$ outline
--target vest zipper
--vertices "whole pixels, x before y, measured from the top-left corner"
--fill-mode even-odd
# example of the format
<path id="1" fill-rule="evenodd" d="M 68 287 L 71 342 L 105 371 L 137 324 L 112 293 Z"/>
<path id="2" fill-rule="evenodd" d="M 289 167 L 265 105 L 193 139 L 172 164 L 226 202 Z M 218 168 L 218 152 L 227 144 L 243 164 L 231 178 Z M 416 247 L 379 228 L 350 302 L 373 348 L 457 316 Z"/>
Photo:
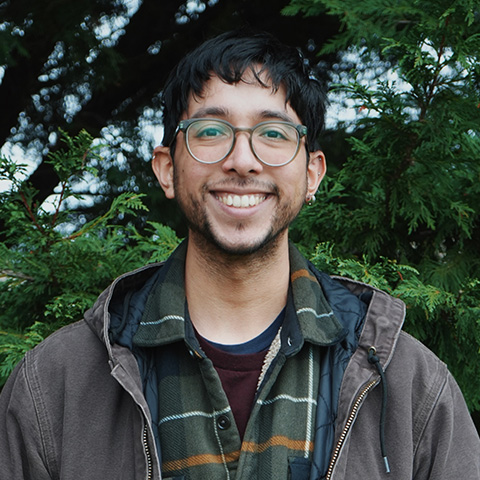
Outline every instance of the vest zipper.
<path id="1" fill-rule="evenodd" d="M 147 424 L 145 424 L 143 432 L 143 441 L 144 451 L 146 456 L 147 462 L 147 480 L 153 480 L 153 469 L 152 458 L 150 448 L 148 442 L 148 433 Z"/>
<path id="2" fill-rule="evenodd" d="M 330 480 L 341 449 L 345 441 L 349 431 L 353 423 L 360 406 L 368 392 L 378 383 L 378 380 L 374 380 L 369 383 L 362 391 L 358 396 L 353 406 L 344 428 L 340 436 L 337 444 L 335 448 L 330 462 L 325 480 Z"/>

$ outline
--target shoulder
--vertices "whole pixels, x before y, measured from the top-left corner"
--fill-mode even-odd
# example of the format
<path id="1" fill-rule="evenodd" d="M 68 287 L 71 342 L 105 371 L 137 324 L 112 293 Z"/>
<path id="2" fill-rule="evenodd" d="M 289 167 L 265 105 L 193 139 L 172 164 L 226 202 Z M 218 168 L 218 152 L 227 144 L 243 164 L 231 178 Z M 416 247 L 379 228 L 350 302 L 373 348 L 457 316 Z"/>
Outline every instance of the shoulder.
<path id="1" fill-rule="evenodd" d="M 404 331 L 401 331 L 390 363 L 387 369 L 387 374 L 389 378 L 389 385 L 392 384 L 392 388 L 400 392 L 405 392 L 407 388 L 412 391 L 411 397 L 413 402 L 417 396 L 422 397 L 418 401 L 424 404 L 429 403 L 433 404 L 451 375 L 446 364 L 442 361 L 428 348 L 422 343 L 409 334 Z"/>
<path id="2" fill-rule="evenodd" d="M 394 355 L 387 371 L 388 385 L 391 392 L 391 398 L 394 405 L 403 409 L 405 413 L 410 412 L 412 423 L 414 445 L 419 445 L 429 425 L 432 429 L 439 419 L 433 420 L 439 415 L 446 421 L 448 417 L 452 417 L 461 413 L 460 417 L 469 424 L 470 420 L 463 396 L 456 382 L 445 363 L 441 360 L 427 347 L 409 334 L 402 331 L 399 337 Z"/>
<path id="3" fill-rule="evenodd" d="M 416 397 L 421 396 L 419 402 L 425 404 L 434 404 L 440 393 L 451 376 L 446 364 L 442 361 L 428 348 L 422 343 L 406 332 L 402 331 L 399 336 L 394 355 L 387 371 L 393 385 L 398 385 L 397 390 L 403 391 L 407 386 L 413 391 L 412 402 Z"/>
<path id="4" fill-rule="evenodd" d="M 102 343 L 83 320 L 64 327 L 52 334 L 34 348 L 26 353 L 22 360 L 17 365 L 7 381 L 1 396 L 13 411 L 25 412 L 32 408 L 39 412 L 39 405 L 44 404 L 45 397 L 60 398 L 63 394 L 64 386 L 68 379 L 74 375 L 78 376 L 80 382 L 87 379 L 92 370 L 92 364 L 97 363 L 102 351 Z M 105 355 L 105 348 L 103 347 L 103 355 Z M 15 399 L 14 401 L 7 400 L 10 398 Z"/>
<path id="5" fill-rule="evenodd" d="M 92 331 L 84 319 L 68 325 L 60 329 L 53 333 L 38 345 L 26 354 L 26 362 L 30 363 L 41 362 L 54 363 L 62 358 L 64 362 L 70 358 L 79 361 L 81 357 L 90 357 L 97 354 L 101 351 L 105 351 L 105 346 L 97 334 Z"/>
<path id="6" fill-rule="evenodd" d="M 480 462 L 478 454 L 480 447 L 480 440 L 470 415 L 462 393 L 448 366 L 423 344 L 403 331 L 398 342 L 397 350 L 392 360 L 389 385 L 391 385 L 394 408 L 404 408 L 403 413 L 410 417 L 413 446 L 415 458 L 415 469 L 419 478 L 469 478 L 480 473 Z"/>
<path id="7" fill-rule="evenodd" d="M 34 348 L 26 353 L 9 380 L 15 383 L 17 388 L 25 388 L 34 397 L 47 392 L 60 391 L 75 377 L 79 384 L 92 384 L 102 370 L 102 376 L 108 373 L 108 352 L 100 339 L 89 327 L 85 321 L 81 321 L 65 326 L 52 334 Z M 70 382 L 70 387 L 74 386 Z"/>
<path id="8" fill-rule="evenodd" d="M 416 368 L 414 373 L 424 373 L 431 376 L 435 372 L 439 372 L 439 374 L 446 375 L 448 371 L 447 365 L 434 353 L 426 346 L 424 344 L 408 333 L 402 330 L 399 337 L 394 358 L 392 361 L 396 363 L 401 362 L 405 366 L 415 366 Z"/>
<path id="9" fill-rule="evenodd" d="M 109 355 L 105 345 L 83 320 L 62 328 L 51 335 L 33 349 L 27 352 L 9 377 L 0 397 L 0 418 L 4 409 L 20 419 L 27 412 L 35 412 L 39 429 L 54 429 L 58 427 L 56 422 L 61 421 L 62 412 L 69 404 L 71 411 L 75 411 L 82 399 L 96 392 L 115 392 L 115 382 L 110 373 Z"/>

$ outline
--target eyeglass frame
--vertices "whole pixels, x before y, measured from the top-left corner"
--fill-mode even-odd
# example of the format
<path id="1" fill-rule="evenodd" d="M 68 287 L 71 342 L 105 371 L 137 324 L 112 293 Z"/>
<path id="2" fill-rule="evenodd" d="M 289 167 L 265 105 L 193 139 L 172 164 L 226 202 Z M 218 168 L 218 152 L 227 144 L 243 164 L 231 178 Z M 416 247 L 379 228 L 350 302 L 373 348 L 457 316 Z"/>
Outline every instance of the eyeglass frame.
<path id="1" fill-rule="evenodd" d="M 194 118 L 182 120 L 179 122 L 170 145 L 171 148 L 180 130 L 184 134 L 184 138 L 187 149 L 190 155 L 197 161 L 202 164 L 211 165 L 219 163 L 229 156 L 234 149 L 238 132 L 249 132 L 249 142 L 250 148 L 256 159 L 261 163 L 267 166 L 274 167 L 280 167 L 289 164 L 297 155 L 300 148 L 301 139 L 307 135 L 307 127 L 303 125 L 281 120 L 270 120 L 261 122 L 251 127 L 236 127 L 226 120 L 215 118 Z M 218 160 L 212 162 L 208 162 L 198 159 L 191 151 L 188 140 L 188 130 L 193 123 L 203 120 L 213 120 L 224 124 L 231 128 L 233 132 L 233 140 L 230 148 L 226 154 Z M 293 127 L 296 131 L 298 136 L 297 141 L 297 146 L 293 155 L 288 161 L 280 164 L 271 164 L 266 162 L 259 157 L 253 146 L 253 131 L 263 125 L 271 123 L 287 125 Z"/>

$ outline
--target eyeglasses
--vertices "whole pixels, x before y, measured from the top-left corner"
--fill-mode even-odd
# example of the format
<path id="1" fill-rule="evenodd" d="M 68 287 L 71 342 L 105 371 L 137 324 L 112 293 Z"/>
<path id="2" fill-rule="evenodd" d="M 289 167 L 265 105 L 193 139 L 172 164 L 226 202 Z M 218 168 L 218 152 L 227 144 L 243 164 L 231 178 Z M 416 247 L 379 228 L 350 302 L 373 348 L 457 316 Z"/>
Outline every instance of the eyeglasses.
<path id="1" fill-rule="evenodd" d="M 190 155 L 196 160 L 205 164 L 212 164 L 220 162 L 232 152 L 238 132 L 249 132 L 249 141 L 252 152 L 259 161 L 268 166 L 284 166 L 293 160 L 299 151 L 300 139 L 306 135 L 307 127 L 283 121 L 267 121 L 259 123 L 251 128 L 235 127 L 228 122 L 220 119 L 203 118 L 184 120 L 180 122 L 174 136 L 174 140 L 179 131 L 184 132 L 187 149 Z"/>

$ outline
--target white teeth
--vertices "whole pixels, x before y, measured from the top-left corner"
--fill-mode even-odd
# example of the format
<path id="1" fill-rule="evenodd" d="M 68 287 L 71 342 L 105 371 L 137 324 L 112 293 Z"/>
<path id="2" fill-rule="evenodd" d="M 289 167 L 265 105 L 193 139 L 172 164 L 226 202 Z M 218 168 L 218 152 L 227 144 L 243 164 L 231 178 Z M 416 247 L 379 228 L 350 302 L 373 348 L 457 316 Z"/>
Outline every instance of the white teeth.
<path id="1" fill-rule="evenodd" d="M 221 196 L 217 195 L 216 198 L 223 203 L 228 206 L 232 206 L 236 208 L 246 208 L 258 205 L 265 200 L 266 196 L 257 194 L 243 195 L 236 195 L 229 194 Z"/>

